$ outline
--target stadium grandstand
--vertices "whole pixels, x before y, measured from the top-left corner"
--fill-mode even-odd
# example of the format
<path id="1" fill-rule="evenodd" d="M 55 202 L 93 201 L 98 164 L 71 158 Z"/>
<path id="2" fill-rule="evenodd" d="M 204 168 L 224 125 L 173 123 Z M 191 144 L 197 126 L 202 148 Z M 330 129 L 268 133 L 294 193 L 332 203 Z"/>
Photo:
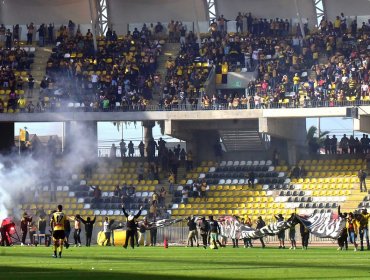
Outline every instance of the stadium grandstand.
<path id="1" fill-rule="evenodd" d="M 339 235 L 317 234 L 318 230 L 305 223 L 307 217 L 326 217 L 324 223 L 340 223 L 340 234 L 348 218 L 341 213 L 354 212 L 361 226 L 370 204 L 370 195 L 367 189 L 370 154 L 370 3 L 365 0 L 356 0 L 354 5 L 349 5 L 347 0 L 151 0 L 57 0 L 51 1 L 3 0 L 0 7 L 0 221 L 9 218 L 15 222 L 20 233 L 33 231 L 29 243 L 37 244 L 36 237 L 49 235 L 36 227 L 36 221 L 54 215 L 57 205 L 63 205 L 63 211 L 76 227 L 82 221 L 87 229 L 91 217 L 97 217 L 92 237 L 93 244 L 107 244 L 98 233 L 104 227 L 104 233 L 115 232 L 116 236 L 127 226 L 127 237 L 131 231 L 129 224 L 134 213 L 138 213 L 139 228 L 149 220 L 153 228 L 158 227 L 158 242 L 166 244 L 169 237 L 173 243 L 184 245 L 187 240 L 191 219 L 212 216 L 222 224 L 223 237 L 230 240 L 264 238 L 273 245 L 281 240 L 281 231 L 256 235 L 261 218 L 268 225 L 286 221 L 283 230 L 301 225 L 315 235 L 314 242 L 330 246 Z M 115 139 L 102 148 L 99 143 L 98 125 L 109 122 L 123 130 L 124 123 L 140 123 L 141 139 Z M 53 123 L 63 123 L 63 135 L 56 135 L 53 131 L 43 137 L 26 128 L 16 131 L 17 123 Z M 344 133 L 320 129 L 320 119 L 334 119 L 338 122 L 350 119 L 353 125 Z M 226 227 L 240 223 L 250 228 L 243 237 L 225 233 Z M 308 119 L 319 118 L 319 127 L 308 127 Z M 163 139 L 153 135 L 155 127 L 160 127 Z M 26 229 L 20 228 L 21 222 L 27 221 Z"/>

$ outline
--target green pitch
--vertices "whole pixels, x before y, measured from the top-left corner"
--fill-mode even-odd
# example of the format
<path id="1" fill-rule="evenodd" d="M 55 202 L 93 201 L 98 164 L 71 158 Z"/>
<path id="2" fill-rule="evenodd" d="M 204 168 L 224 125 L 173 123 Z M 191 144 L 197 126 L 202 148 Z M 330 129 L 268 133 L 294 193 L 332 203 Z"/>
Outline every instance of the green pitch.
<path id="1" fill-rule="evenodd" d="M 306 251 L 270 248 L 234 249 L 230 247 L 217 250 L 198 248 L 171 247 L 167 249 L 160 247 L 143 247 L 125 250 L 120 247 L 85 247 L 77 248 L 71 247 L 67 250 L 64 250 L 62 259 L 55 259 L 51 257 L 52 249 L 43 247 L 0 247 L 0 279 L 24 279 L 31 280 L 35 279 L 68 280 L 77 279 L 81 280 L 96 279 L 118 279 L 122 280 L 133 279 L 137 280 L 146 279 L 152 280 L 219 279 L 370 279 L 370 251 L 360 252 L 354 252 L 352 248 L 348 251 L 336 251 L 336 247 L 328 248 L 310 248 Z"/>

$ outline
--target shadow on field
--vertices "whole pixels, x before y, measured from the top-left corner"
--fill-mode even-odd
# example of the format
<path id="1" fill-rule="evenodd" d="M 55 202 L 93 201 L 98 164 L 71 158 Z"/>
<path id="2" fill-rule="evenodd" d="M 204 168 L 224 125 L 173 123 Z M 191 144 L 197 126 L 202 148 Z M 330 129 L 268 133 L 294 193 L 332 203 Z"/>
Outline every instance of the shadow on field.
<path id="1" fill-rule="evenodd" d="M 100 261 L 122 262 L 122 269 L 126 266 L 128 270 L 131 263 L 137 264 L 137 262 L 148 263 L 155 263 L 159 266 L 154 270 L 159 272 L 163 271 L 162 264 L 173 264 L 165 268 L 167 272 L 172 271 L 183 270 L 183 266 L 190 266 L 192 271 L 203 271 L 211 276 L 196 278 L 200 280 L 213 279 L 218 276 L 213 269 L 219 269 L 221 265 L 223 270 L 244 270 L 247 275 L 249 270 L 262 269 L 316 269 L 320 270 L 353 271 L 354 275 L 361 273 L 369 273 L 369 276 L 363 278 L 370 279 L 370 267 L 351 262 L 347 263 L 342 263 L 336 266 L 331 263 L 326 264 L 325 261 L 321 262 L 315 262 L 305 259 L 300 259 L 289 261 L 282 259 L 271 260 L 269 259 L 254 258 L 242 259 L 238 258 L 235 262 L 225 261 L 216 258 L 217 254 L 213 260 L 199 258 L 195 259 L 178 256 L 175 258 L 158 258 L 138 256 L 134 254 L 125 254 L 113 256 L 104 255 L 100 256 L 90 255 L 66 255 L 62 260 L 74 261 L 78 263 L 85 260 Z M 19 253 L 7 251 L 6 253 L 0 251 L 0 257 L 4 259 L 7 257 L 14 257 L 20 260 L 23 258 L 28 259 L 30 255 L 20 255 Z M 50 255 L 45 253 L 33 252 L 31 257 L 42 260 L 50 259 Z M 4 266 L 0 261 L 0 268 L 9 269 L 13 268 Z M 175 279 L 174 278 L 150 278 L 153 279 Z M 299 279 L 313 279 L 304 276 Z M 21 268 L 14 268 L 14 271 L 19 271 Z M 82 273 L 89 273 L 82 269 Z M 290 279 L 288 276 L 282 279 Z M 142 269 L 145 271 L 145 264 Z M 278 278 L 267 278 L 270 279 L 280 279 Z M 180 279 L 189 279 L 185 277 Z M 324 280 L 329 277 L 323 277 Z M 137 278 L 141 280 L 146 278 Z M 0 272 L 0 280 L 2 279 Z"/>
<path id="2" fill-rule="evenodd" d="M 36 279 L 71 280 L 77 279 L 81 280 L 90 279 L 131 280 L 186 280 L 190 279 L 197 280 L 204 280 L 231 279 L 226 277 L 217 277 L 217 271 L 213 270 L 208 276 L 193 276 L 195 275 L 185 276 L 176 274 L 168 275 L 157 275 L 132 272 L 118 272 L 106 271 L 82 270 L 71 269 L 66 265 L 65 269 L 39 269 L 27 267 L 12 267 L 0 265 L 0 279 L 11 279 L 24 280 L 22 279 L 32 280 Z M 237 280 L 249 279 L 254 280 L 268 279 L 273 280 L 297 279 L 297 276 L 293 277 L 275 277 L 261 273 L 261 277 L 255 278 L 256 277 L 250 278 L 246 272 L 245 277 L 233 278 L 232 279 Z M 325 276 L 321 277 L 300 276 L 299 279 L 338 279 L 338 276 L 332 277 Z M 369 279 L 369 276 L 356 276 L 356 279 Z M 204 271 L 203 273 L 208 273 L 208 271 Z M 126 264 L 122 264 L 123 268 Z M 144 266 L 142 270 L 145 270 Z"/>

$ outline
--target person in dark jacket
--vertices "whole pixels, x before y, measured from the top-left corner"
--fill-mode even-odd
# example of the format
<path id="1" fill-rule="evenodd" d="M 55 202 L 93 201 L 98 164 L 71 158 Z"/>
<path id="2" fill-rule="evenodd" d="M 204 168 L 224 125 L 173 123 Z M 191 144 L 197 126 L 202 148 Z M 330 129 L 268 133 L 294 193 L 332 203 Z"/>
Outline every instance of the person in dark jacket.
<path id="1" fill-rule="evenodd" d="M 64 232 L 65 230 L 65 236 L 64 245 L 66 249 L 68 249 L 70 245 L 69 244 L 69 238 L 71 230 L 71 227 L 70 222 L 67 218 L 65 221 Z"/>
<path id="2" fill-rule="evenodd" d="M 256 229 L 260 229 L 266 226 L 266 224 L 260 215 L 257 220 Z M 261 238 L 259 238 L 260 241 L 262 245 L 262 248 L 265 248 L 265 244 L 262 236 Z"/>
<path id="3" fill-rule="evenodd" d="M 94 224 L 96 220 L 96 216 L 95 215 L 93 220 L 90 219 L 90 217 L 86 217 L 88 218 L 85 220 L 81 217 L 79 215 L 79 220 L 85 225 L 86 243 L 86 247 L 90 247 L 91 243 L 91 240 L 93 229 Z"/>
<path id="4" fill-rule="evenodd" d="M 304 223 L 300 223 L 300 231 L 302 239 L 302 250 L 307 250 L 308 247 L 309 235 L 310 234 L 308 229 L 302 224 Z"/>
<path id="5" fill-rule="evenodd" d="M 134 250 L 135 237 L 137 233 L 137 226 L 136 219 L 140 218 L 142 207 L 141 205 L 140 208 L 137 214 L 135 215 L 134 216 L 133 212 L 127 213 L 124 207 L 124 205 L 122 205 L 122 209 L 123 213 L 127 220 L 126 229 L 126 235 L 125 244 L 122 246 L 126 249 L 127 249 L 129 238 L 130 240 L 130 245 Z"/>
<path id="6" fill-rule="evenodd" d="M 154 218 L 150 228 L 150 246 L 154 247 L 155 245 L 156 247 L 157 237 L 157 232 L 156 219 Z"/>
<path id="7" fill-rule="evenodd" d="M 28 215 L 25 211 L 22 218 L 20 226 L 22 235 L 21 240 L 21 246 L 24 246 L 28 230 L 29 224 L 31 221 L 32 223 L 32 217 L 28 216 Z"/>
<path id="8" fill-rule="evenodd" d="M 346 226 L 345 225 L 337 241 L 339 246 L 337 250 L 348 250 L 348 234 Z M 347 213 L 341 213 L 340 208 L 340 206 L 338 206 L 338 216 L 345 220 L 347 219 Z"/>
<path id="9" fill-rule="evenodd" d="M 210 229 L 209 223 L 207 222 L 205 217 L 202 217 L 199 227 L 200 229 L 200 234 L 202 238 L 203 242 L 203 246 L 205 250 L 207 248 L 208 240 L 208 236 Z"/>
<path id="10" fill-rule="evenodd" d="M 191 216 L 193 217 L 188 217 L 188 220 L 187 225 L 189 229 L 188 239 L 187 242 L 187 246 L 189 246 L 193 247 L 193 240 L 195 240 L 198 248 L 199 246 L 198 235 L 197 230 L 197 226 L 195 221 L 195 217 Z"/>

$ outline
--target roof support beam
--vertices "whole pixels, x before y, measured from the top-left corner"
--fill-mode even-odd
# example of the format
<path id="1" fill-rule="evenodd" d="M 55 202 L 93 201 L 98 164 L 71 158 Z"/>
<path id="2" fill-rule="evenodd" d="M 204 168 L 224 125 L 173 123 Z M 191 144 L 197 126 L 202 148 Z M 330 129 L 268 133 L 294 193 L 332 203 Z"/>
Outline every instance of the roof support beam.
<path id="1" fill-rule="evenodd" d="M 316 23 L 318 27 L 322 19 L 326 15 L 325 10 L 324 0 L 312 0 L 315 8 L 317 22 Z"/>

